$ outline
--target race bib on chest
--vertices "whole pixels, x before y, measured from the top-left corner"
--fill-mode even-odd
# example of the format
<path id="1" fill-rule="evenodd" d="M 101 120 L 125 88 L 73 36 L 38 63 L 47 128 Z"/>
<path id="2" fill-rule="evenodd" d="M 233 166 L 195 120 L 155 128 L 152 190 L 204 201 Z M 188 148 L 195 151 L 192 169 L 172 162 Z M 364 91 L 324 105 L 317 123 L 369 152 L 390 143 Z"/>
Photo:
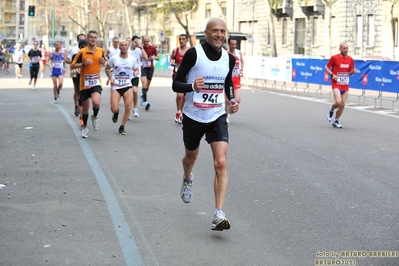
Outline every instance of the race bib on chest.
<path id="1" fill-rule="evenodd" d="M 53 68 L 63 68 L 63 62 L 61 61 L 53 61 L 52 64 Z"/>
<path id="2" fill-rule="evenodd" d="M 349 85 L 349 73 L 338 72 L 337 75 L 338 77 L 336 81 L 338 85 Z"/>
<path id="3" fill-rule="evenodd" d="M 151 59 L 147 59 L 142 61 L 142 66 L 145 68 L 151 67 Z"/>
<path id="4" fill-rule="evenodd" d="M 240 71 L 239 67 L 234 67 L 232 71 L 232 76 L 237 76 L 235 77 L 240 76 Z"/>
<path id="5" fill-rule="evenodd" d="M 130 76 L 125 74 L 121 74 L 119 75 L 115 75 L 115 81 L 114 85 L 117 86 L 122 87 L 130 84 Z"/>
<path id="6" fill-rule="evenodd" d="M 201 92 L 194 92 L 193 103 L 195 107 L 200 108 L 206 108 L 204 109 L 221 107 L 225 101 L 224 96 L 224 84 L 222 83 L 205 83 L 204 88 Z"/>
<path id="7" fill-rule="evenodd" d="M 88 89 L 93 87 L 101 85 L 100 84 L 100 75 L 98 74 L 86 74 L 84 77 L 84 85 L 85 89 Z"/>
<path id="8" fill-rule="evenodd" d="M 38 63 L 39 61 L 39 56 L 35 56 L 31 58 L 31 62 L 34 63 Z"/>

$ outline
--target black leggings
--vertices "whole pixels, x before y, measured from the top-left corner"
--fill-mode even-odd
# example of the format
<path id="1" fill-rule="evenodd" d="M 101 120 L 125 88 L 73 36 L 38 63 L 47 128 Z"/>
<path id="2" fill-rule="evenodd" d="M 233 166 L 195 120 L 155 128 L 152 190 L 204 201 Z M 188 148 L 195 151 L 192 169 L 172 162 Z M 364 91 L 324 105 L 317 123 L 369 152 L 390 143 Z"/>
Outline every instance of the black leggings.
<path id="1" fill-rule="evenodd" d="M 31 79 L 37 79 L 39 70 L 40 68 L 40 66 L 34 66 L 30 67 L 30 75 Z"/>

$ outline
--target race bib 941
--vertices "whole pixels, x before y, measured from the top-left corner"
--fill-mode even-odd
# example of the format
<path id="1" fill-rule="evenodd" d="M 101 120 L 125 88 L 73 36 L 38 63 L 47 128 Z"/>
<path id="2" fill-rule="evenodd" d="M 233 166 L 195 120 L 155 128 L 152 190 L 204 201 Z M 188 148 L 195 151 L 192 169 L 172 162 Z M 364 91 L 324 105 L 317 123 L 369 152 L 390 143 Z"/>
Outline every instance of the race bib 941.
<path id="1" fill-rule="evenodd" d="M 222 83 L 205 83 L 203 90 L 194 93 L 193 102 L 194 106 L 198 108 L 214 108 L 221 107 L 225 101 L 224 96 L 224 84 Z"/>

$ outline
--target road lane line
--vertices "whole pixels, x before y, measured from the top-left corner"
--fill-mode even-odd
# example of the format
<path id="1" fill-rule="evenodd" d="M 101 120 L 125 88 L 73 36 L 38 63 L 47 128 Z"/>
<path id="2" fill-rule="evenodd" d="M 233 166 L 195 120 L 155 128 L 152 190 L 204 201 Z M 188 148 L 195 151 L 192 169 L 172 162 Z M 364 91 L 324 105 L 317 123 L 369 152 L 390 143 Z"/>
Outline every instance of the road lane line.
<path id="1" fill-rule="evenodd" d="M 72 128 L 75 135 L 96 178 L 107 205 L 108 210 L 116 232 L 127 266 L 135 266 L 144 265 L 133 236 L 127 223 L 123 213 L 109 184 L 87 141 L 80 136 L 80 132 L 76 123 L 72 119 L 65 109 L 60 105 L 54 104 L 62 113 Z"/>

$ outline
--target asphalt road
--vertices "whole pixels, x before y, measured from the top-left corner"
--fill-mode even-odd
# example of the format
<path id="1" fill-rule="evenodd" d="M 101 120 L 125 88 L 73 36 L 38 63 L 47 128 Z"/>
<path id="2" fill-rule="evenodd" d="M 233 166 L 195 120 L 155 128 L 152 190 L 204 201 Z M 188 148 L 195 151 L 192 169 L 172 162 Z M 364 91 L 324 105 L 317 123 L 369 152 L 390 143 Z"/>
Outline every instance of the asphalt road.
<path id="1" fill-rule="evenodd" d="M 81 139 L 72 99 L 72 81 L 67 78 L 58 103 L 53 105 L 50 78 L 39 79 L 36 92 L 29 89 L 26 68 L 20 83 L 16 83 L 12 74 L 0 73 L 0 184 L 6 185 L 0 192 L 0 266 L 73 265 L 258 265 L 285 266 L 334 265 L 399 266 L 399 179 L 399 117 L 348 107 L 341 120 L 342 129 L 335 129 L 324 119 L 329 102 L 290 97 L 258 90 L 243 89 L 240 112 L 232 116 L 230 127 L 230 144 L 228 154 L 229 186 L 224 210 L 231 223 L 231 230 L 220 232 L 210 231 L 214 208 L 212 159 L 209 145 L 203 140 L 197 163 L 194 168 L 193 201 L 185 205 L 180 198 L 183 147 L 181 126 L 173 122 L 175 107 L 170 78 L 155 77 L 149 93 L 150 111 L 139 108 L 140 117 L 128 122 L 125 137 L 118 134 L 119 123 L 111 122 L 108 87 L 103 90 L 99 131 L 90 130 L 88 139 Z M 372 251 L 387 251 L 391 253 L 376 253 Z"/>

